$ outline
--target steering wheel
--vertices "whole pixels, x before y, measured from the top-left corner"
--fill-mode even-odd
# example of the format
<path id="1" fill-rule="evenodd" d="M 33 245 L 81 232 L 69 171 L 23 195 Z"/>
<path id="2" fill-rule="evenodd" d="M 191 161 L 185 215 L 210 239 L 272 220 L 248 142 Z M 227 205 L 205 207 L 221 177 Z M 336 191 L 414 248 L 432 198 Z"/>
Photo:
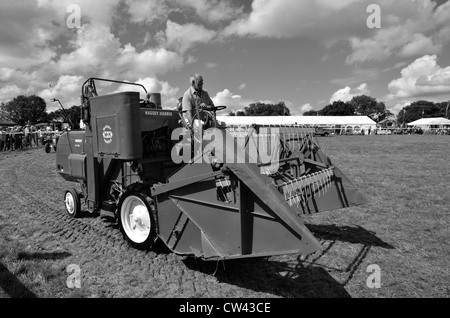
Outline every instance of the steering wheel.
<path id="1" fill-rule="evenodd" d="M 208 106 L 203 106 L 205 107 L 199 107 L 199 111 L 195 113 L 193 117 L 193 122 L 197 119 L 204 121 L 203 128 L 203 129 L 212 128 L 210 127 L 217 128 L 217 125 L 218 126 L 216 118 L 216 112 L 220 110 L 222 110 L 226 108 L 226 106 L 216 106 L 212 107 Z"/>
<path id="2" fill-rule="evenodd" d="M 214 112 L 220 111 L 221 110 L 226 109 L 226 106 L 214 106 L 216 107 L 212 107 L 208 110 L 210 110 Z"/>

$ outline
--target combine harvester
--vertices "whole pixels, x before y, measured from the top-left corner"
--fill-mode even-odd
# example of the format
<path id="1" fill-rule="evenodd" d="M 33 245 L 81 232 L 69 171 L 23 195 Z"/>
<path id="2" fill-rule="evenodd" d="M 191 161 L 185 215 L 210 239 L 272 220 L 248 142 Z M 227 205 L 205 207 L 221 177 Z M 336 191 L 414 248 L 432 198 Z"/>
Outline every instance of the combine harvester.
<path id="1" fill-rule="evenodd" d="M 142 85 L 95 78 L 91 78 L 82 85 L 82 117 L 86 126 L 84 131 L 70 131 L 61 136 L 58 143 L 56 163 L 59 174 L 66 180 L 79 183 L 80 189 L 69 189 L 65 192 L 64 201 L 67 212 L 71 217 L 80 216 L 82 202 L 86 211 L 111 217 L 118 222 L 126 240 L 138 248 L 151 248 L 158 239 L 176 254 L 197 257 L 206 260 L 217 260 L 289 254 L 308 254 L 321 249 L 321 245 L 303 223 L 302 215 L 364 204 L 368 202 L 353 183 L 332 163 L 315 142 L 314 129 L 297 126 L 283 127 L 234 127 L 217 124 L 214 113 L 225 106 L 199 110 L 194 117 L 201 118 L 206 126 L 194 131 L 183 128 L 180 111 L 162 109 L 158 103 L 158 94 L 153 94 L 155 103 L 140 99 L 140 94 L 132 91 L 98 96 L 94 81 L 105 81 L 139 86 L 146 92 Z M 204 139 L 204 145 L 197 147 L 196 141 Z"/>

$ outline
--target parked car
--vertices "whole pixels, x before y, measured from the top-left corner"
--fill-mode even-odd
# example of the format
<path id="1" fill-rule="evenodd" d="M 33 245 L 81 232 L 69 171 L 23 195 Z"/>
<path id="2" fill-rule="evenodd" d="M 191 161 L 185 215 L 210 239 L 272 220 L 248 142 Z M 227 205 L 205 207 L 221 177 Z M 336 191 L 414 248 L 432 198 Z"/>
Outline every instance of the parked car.
<path id="1" fill-rule="evenodd" d="M 321 127 L 316 127 L 315 130 L 315 136 L 328 136 L 332 134 L 332 130 L 330 129 L 325 128 Z"/>

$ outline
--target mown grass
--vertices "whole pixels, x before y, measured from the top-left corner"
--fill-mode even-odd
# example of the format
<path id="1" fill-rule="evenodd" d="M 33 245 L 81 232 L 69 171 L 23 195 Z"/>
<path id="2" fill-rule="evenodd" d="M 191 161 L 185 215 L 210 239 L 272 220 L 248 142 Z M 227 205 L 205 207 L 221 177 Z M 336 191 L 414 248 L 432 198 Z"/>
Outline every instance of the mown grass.
<path id="1" fill-rule="evenodd" d="M 335 237 L 325 236 L 326 242 L 335 244 L 319 262 L 329 267 L 341 269 L 331 274 L 341 282 L 352 296 L 361 297 L 450 297 L 450 257 L 448 253 L 450 249 L 450 140 L 449 136 L 408 135 L 409 136 L 336 136 L 318 139 L 321 147 L 334 163 L 356 183 L 371 202 L 365 206 L 315 215 L 306 222 L 320 228 L 328 224 L 337 230 Z M 369 264 L 378 264 L 381 269 L 381 289 L 369 289 L 365 281 L 369 275 L 365 270 Z M 351 241 L 342 232 L 343 227 L 352 232 L 363 228 Z M 359 267 L 352 273 L 344 265 L 353 260 Z M 370 235 L 373 242 L 367 241 Z"/>
<path id="2" fill-rule="evenodd" d="M 450 269 L 450 187 L 450 136 L 409 135 L 411 136 L 337 136 L 318 138 L 319 145 L 331 159 L 361 190 L 370 200 L 369 205 L 321 213 L 305 218 L 305 222 L 312 232 L 323 244 L 323 250 L 308 256 L 282 256 L 269 258 L 257 271 L 275 271 L 280 275 L 276 281 L 270 273 L 273 294 L 283 297 L 295 297 L 300 293 L 296 290 L 289 291 L 289 286 L 298 286 L 298 281 L 303 288 L 301 295 L 315 297 L 450 297 Z M 0 297 L 90 297 L 81 290 L 71 290 L 66 287 L 67 272 L 66 267 L 72 256 L 51 237 L 38 236 L 40 241 L 34 240 L 34 234 L 41 230 L 38 222 L 33 223 L 29 218 L 11 220 L 0 212 Z M 381 267 L 381 288 L 369 289 L 366 283 L 369 274 L 366 270 L 371 263 Z M 125 284 L 101 286 L 100 291 L 112 288 L 122 288 L 125 295 L 140 282 L 131 274 Z M 258 294 L 251 290 L 251 277 L 244 281 L 237 280 L 248 292 L 248 298 Z M 6 213 L 5 203 L 9 199 L 0 192 L 1 212 Z M 147 292 L 146 297 L 158 297 L 158 290 Z M 87 286 L 96 279 L 84 279 L 86 290 L 95 285 Z M 229 283 L 235 282 L 226 279 L 226 275 L 218 273 L 218 277 Z M 232 271 L 233 265 L 229 263 L 226 267 Z M 107 295 L 99 291 L 98 298 Z M 42 170 L 42 174 L 54 172 Z M 257 265 L 250 262 L 252 268 Z"/>

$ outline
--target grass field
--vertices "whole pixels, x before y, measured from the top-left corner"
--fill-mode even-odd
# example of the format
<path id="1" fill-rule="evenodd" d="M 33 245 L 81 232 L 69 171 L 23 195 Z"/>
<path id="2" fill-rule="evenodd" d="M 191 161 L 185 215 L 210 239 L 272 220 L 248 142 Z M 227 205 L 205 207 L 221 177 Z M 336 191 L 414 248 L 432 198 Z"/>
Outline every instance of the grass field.
<path id="1" fill-rule="evenodd" d="M 62 192 L 66 184 L 55 175 L 54 168 L 55 153 L 45 154 L 41 148 L 15 153 L 0 153 L 0 297 L 230 297 L 254 298 L 346 297 L 376 298 L 381 297 L 429 297 L 448 298 L 450 294 L 450 186 L 450 136 L 406 135 L 388 136 L 334 136 L 317 138 L 320 146 L 336 165 L 358 186 L 370 201 L 369 205 L 323 213 L 306 217 L 304 222 L 323 245 L 323 250 L 310 255 L 289 255 L 258 259 L 230 261 L 219 264 L 182 258 L 166 252 L 143 252 L 134 250 L 123 244 L 117 229 L 96 218 L 69 220 L 65 217 L 61 200 Z M 67 264 L 80 264 L 83 271 L 82 288 L 73 290 L 66 287 Z M 371 272 L 366 271 L 373 263 L 380 267 L 380 288 L 369 288 L 366 283 Z"/>

